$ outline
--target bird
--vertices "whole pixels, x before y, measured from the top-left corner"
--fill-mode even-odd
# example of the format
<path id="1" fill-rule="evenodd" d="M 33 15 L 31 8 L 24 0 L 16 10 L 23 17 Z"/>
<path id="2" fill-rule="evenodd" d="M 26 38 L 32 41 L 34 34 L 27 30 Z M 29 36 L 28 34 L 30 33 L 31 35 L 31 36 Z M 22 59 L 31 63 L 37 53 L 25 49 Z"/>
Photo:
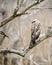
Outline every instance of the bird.
<path id="1" fill-rule="evenodd" d="M 40 21 L 37 19 L 36 19 L 32 21 L 31 32 L 31 39 L 29 48 L 33 47 L 31 46 L 35 44 L 37 39 L 39 38 L 41 30 L 40 32 Z"/>

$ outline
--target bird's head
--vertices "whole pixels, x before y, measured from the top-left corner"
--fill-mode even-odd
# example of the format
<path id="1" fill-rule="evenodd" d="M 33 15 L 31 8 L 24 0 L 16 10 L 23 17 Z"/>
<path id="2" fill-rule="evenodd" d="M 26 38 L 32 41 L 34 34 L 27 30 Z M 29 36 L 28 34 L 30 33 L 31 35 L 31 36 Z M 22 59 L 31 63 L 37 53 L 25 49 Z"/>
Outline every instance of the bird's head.
<path id="1" fill-rule="evenodd" d="M 32 23 L 38 23 L 39 24 L 40 23 L 38 19 L 35 19 L 35 21 L 34 19 Z"/>
<path id="2" fill-rule="evenodd" d="M 35 28 L 36 30 L 37 31 L 40 27 L 40 23 L 38 19 L 35 19 L 32 23 L 32 28 Z"/>

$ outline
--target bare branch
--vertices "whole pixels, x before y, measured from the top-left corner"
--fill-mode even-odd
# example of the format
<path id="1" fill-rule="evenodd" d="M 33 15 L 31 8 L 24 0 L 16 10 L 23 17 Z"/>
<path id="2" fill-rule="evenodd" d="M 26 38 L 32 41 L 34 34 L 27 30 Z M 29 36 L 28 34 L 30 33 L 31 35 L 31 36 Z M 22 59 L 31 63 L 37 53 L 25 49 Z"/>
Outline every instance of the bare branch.
<path id="1" fill-rule="evenodd" d="M 47 33 L 42 34 L 36 42 L 36 46 L 39 42 L 40 43 L 45 40 L 51 37 L 52 37 L 52 27 L 51 26 L 47 28 L 49 29 L 45 32 Z"/>
<path id="2" fill-rule="evenodd" d="M 24 57 L 24 53 L 23 55 L 20 51 L 12 49 L 0 49 L 0 54 L 3 53 L 11 53 L 19 55 L 23 57 Z"/>
<path id="3" fill-rule="evenodd" d="M 25 53 L 29 53 L 27 52 L 29 51 L 37 45 L 43 41 L 51 37 L 52 35 L 52 28 L 50 29 L 48 29 L 46 33 L 45 33 L 41 36 L 39 38 L 36 42 L 30 50 L 30 48 L 26 49 L 24 53 L 21 52 L 17 50 L 11 49 L 0 49 L 0 53 L 12 53 L 17 54 L 23 57 L 27 54 Z"/>
<path id="4" fill-rule="evenodd" d="M 20 7 L 21 7 L 24 1 L 25 0 L 21 0 Z"/>
<path id="5" fill-rule="evenodd" d="M 9 22 L 12 22 L 10 21 L 17 17 L 23 15 L 29 14 L 30 13 L 25 13 L 23 14 L 13 15 L 8 18 L 7 18 L 0 23 L 0 27 L 2 27 L 3 26 Z"/>
<path id="6" fill-rule="evenodd" d="M 9 37 L 2 31 L 0 31 L 0 34 L 4 36 L 3 37 L 0 43 L 0 46 L 2 44 L 5 38 L 5 37 Z"/>
<path id="7" fill-rule="evenodd" d="M 16 15 L 19 9 L 22 5 L 24 0 L 21 0 L 21 2 L 18 0 L 17 1 L 17 5 L 15 9 L 14 10 L 14 14 L 12 15 Z M 20 2 L 20 3 L 19 4 L 19 2 Z"/>
<path id="8" fill-rule="evenodd" d="M 25 50 L 25 55 L 29 50 L 30 52 L 30 49 L 34 48 L 34 47 L 42 42 L 47 39 L 51 37 L 52 37 L 52 26 L 50 30 L 50 28 L 48 28 L 47 32 L 41 35 L 40 36 L 38 40 L 36 42 L 32 47 Z"/>
<path id="9" fill-rule="evenodd" d="M 19 0 L 17 0 L 17 5 L 19 5 Z"/>
<path id="10" fill-rule="evenodd" d="M 40 3 L 36 2 L 26 8 L 25 9 L 23 12 L 17 14 L 17 8 L 14 12 L 13 15 L 6 19 L 0 23 L 0 27 L 4 26 L 6 24 L 12 20 L 17 17 L 25 14 L 26 12 L 27 11 L 34 6 Z M 41 0 L 41 2 L 42 2 L 42 1 Z"/>
<path id="11" fill-rule="evenodd" d="M 26 8 L 25 9 L 21 14 L 25 13 L 27 11 L 34 6 L 40 3 L 38 2 L 40 1 L 35 1 L 34 3 Z M 39 2 L 45 1 L 43 0 Z M 17 15 L 18 15 L 18 14 L 17 13 Z"/>
<path id="12" fill-rule="evenodd" d="M 17 13 L 19 9 L 18 5 L 14 10 L 13 16 L 15 16 Z"/>
<path id="13" fill-rule="evenodd" d="M 9 37 L 2 31 L 0 31 L 0 34 L 6 36 L 4 37 Z"/>
<path id="14" fill-rule="evenodd" d="M 19 0 L 17 0 L 17 5 L 15 9 L 14 10 L 13 16 L 16 15 L 19 9 Z"/>
<path id="15" fill-rule="evenodd" d="M 38 7 L 40 8 L 37 7 L 35 8 L 31 8 L 30 10 L 42 9 L 48 9 L 52 10 L 52 7 Z"/>
<path id="16" fill-rule="evenodd" d="M 6 19 L 0 23 L 0 27 L 4 26 L 6 24 L 15 18 L 14 16 L 10 16 L 10 17 Z"/>

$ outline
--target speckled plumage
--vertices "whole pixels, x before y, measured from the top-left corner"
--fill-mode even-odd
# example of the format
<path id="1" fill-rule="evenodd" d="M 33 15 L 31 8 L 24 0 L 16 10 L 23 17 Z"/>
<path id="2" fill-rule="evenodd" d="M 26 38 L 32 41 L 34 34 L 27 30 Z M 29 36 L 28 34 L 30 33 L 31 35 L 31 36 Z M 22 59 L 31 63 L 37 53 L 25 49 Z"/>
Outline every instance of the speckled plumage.
<path id="1" fill-rule="evenodd" d="M 39 20 L 35 19 L 32 23 L 31 32 L 31 40 L 30 45 L 34 45 L 36 41 L 39 37 L 40 33 L 40 24 Z"/>

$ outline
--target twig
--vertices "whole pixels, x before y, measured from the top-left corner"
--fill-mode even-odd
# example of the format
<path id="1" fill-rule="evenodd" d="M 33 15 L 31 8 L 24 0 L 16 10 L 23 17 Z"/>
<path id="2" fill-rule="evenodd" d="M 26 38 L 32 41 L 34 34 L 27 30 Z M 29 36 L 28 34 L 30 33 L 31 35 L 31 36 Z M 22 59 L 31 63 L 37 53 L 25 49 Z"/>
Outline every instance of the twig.
<path id="1" fill-rule="evenodd" d="M 11 53 L 19 55 L 23 57 L 24 57 L 24 53 L 23 55 L 20 51 L 12 49 L 0 49 L 0 54 L 3 53 Z"/>
<path id="2" fill-rule="evenodd" d="M 16 9 L 13 14 L 13 15 L 6 19 L 0 23 L 0 27 L 1 27 L 8 23 L 15 18 L 25 14 L 26 12 L 27 11 L 34 6 L 40 3 L 36 2 L 26 8 L 25 9 L 23 12 L 16 14 L 17 13 Z M 44 1 L 45 0 L 43 0 L 43 1 Z M 42 2 L 42 1 L 41 0 L 41 2 Z"/>
<path id="3" fill-rule="evenodd" d="M 21 7 L 24 1 L 25 0 L 21 0 L 21 3 L 19 4 L 20 6 Z"/>
<path id="4" fill-rule="evenodd" d="M 6 36 L 4 37 L 9 37 L 2 31 L 0 31 L 0 34 Z"/>
<path id="5" fill-rule="evenodd" d="M 19 9 L 22 5 L 24 0 L 21 0 L 21 3 L 19 3 L 19 0 L 17 0 L 17 5 L 15 9 L 14 10 L 13 16 L 14 15 L 16 15 Z"/>
<path id="6" fill-rule="evenodd" d="M 25 13 L 27 11 L 34 6 L 41 3 L 38 2 L 40 1 L 36 1 L 36 2 L 26 8 L 25 9 L 21 14 Z M 45 1 L 43 0 L 40 2 Z M 17 13 L 17 15 L 18 15 L 18 14 Z"/>
<path id="7" fill-rule="evenodd" d="M 37 45 L 43 41 L 51 37 L 52 35 L 52 29 L 50 29 L 48 34 L 48 30 L 46 33 L 39 37 L 39 38 L 36 42 L 30 50 L 30 48 L 26 49 L 24 53 L 21 52 L 17 50 L 11 49 L 0 49 L 0 53 L 12 53 L 17 54 L 23 57 L 27 54 L 25 53 L 29 53 L 27 52 L 29 51 Z"/>
<path id="8" fill-rule="evenodd" d="M 29 48 L 25 50 L 25 54 L 29 51 L 31 50 L 29 49 L 32 49 L 39 44 L 45 40 L 51 37 L 52 37 L 52 29 L 49 29 L 49 32 L 47 29 L 47 32 L 41 35 L 34 45 L 33 44 L 32 48 Z"/>
<path id="9" fill-rule="evenodd" d="M 1 41 L 0 42 L 0 46 L 2 44 L 5 38 L 5 37 L 9 37 L 2 31 L 0 31 L 0 34 L 4 36 L 3 37 Z"/>
<path id="10" fill-rule="evenodd" d="M 6 24 L 15 18 L 13 15 L 8 18 L 4 20 L 0 23 L 0 27 L 4 26 Z"/>

